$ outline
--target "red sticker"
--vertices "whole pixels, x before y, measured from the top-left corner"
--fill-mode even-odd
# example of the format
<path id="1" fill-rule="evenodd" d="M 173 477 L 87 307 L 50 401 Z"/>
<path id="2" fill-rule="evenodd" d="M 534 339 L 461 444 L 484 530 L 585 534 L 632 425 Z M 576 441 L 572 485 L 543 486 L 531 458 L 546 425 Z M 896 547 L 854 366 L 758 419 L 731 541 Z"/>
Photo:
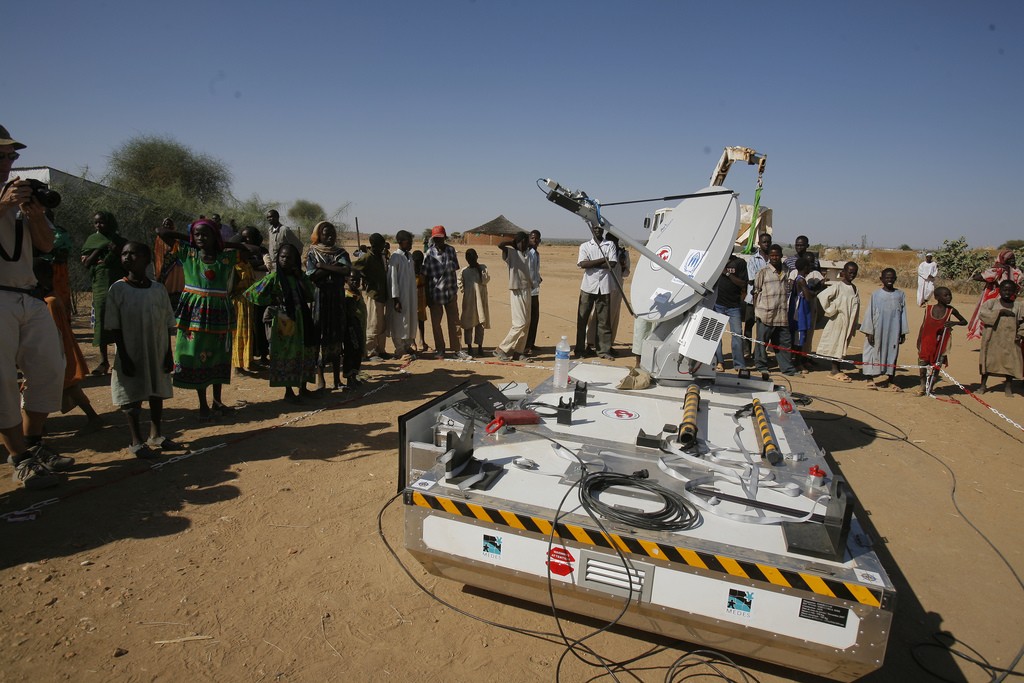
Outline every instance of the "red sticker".
<path id="1" fill-rule="evenodd" d="M 553 547 L 548 554 L 549 558 L 556 561 L 572 563 L 576 560 L 567 549 L 562 547 Z"/>
<path id="2" fill-rule="evenodd" d="M 569 574 L 573 571 L 572 567 L 566 564 L 560 562 L 548 561 L 547 565 L 552 574 L 555 574 L 561 576 L 565 576 Z"/>
<path id="3" fill-rule="evenodd" d="M 639 418 L 639 413 L 628 409 L 619 409 L 609 408 L 602 411 L 602 414 L 607 417 L 618 420 L 635 420 Z"/>
<path id="4" fill-rule="evenodd" d="M 671 257 L 672 253 L 671 247 L 666 245 L 657 249 L 655 253 L 662 261 L 669 261 Z M 662 269 L 661 266 L 652 261 L 651 262 L 651 266 L 652 270 L 658 271 Z"/>

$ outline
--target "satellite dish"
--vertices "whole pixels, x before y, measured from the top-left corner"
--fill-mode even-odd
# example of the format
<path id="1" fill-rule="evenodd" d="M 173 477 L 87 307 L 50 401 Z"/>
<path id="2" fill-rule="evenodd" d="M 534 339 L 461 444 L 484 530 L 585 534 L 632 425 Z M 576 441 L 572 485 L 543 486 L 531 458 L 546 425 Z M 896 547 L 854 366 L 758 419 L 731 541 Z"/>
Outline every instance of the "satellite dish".
<path id="1" fill-rule="evenodd" d="M 740 222 L 738 196 L 734 193 L 686 199 L 673 209 L 665 221 L 652 232 L 647 243 L 647 248 L 663 260 L 668 261 L 700 284 L 710 288 L 714 287 L 732 252 Z M 637 317 L 652 321 L 663 321 L 682 315 L 699 304 L 704 296 L 662 267 L 658 261 L 642 256 L 634 269 L 631 290 L 631 304 Z M 720 193 L 724 187 L 707 187 L 696 193 Z"/>

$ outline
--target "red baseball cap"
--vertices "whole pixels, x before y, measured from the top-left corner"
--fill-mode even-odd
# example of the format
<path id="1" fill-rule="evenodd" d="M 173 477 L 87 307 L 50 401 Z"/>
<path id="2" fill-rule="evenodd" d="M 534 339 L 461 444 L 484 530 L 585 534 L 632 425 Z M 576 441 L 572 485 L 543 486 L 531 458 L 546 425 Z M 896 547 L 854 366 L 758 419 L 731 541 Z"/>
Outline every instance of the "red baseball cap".
<path id="1" fill-rule="evenodd" d="M 431 230 L 431 237 L 446 237 L 446 231 L 444 225 L 435 225 Z"/>

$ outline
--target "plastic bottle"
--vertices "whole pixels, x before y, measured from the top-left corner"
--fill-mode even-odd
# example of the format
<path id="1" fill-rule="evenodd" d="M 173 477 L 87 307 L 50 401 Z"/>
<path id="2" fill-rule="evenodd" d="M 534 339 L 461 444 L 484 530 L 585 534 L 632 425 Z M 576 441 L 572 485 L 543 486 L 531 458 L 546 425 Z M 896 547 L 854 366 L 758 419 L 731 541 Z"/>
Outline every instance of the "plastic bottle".
<path id="1" fill-rule="evenodd" d="M 560 341 L 556 347 L 555 356 L 554 377 L 553 381 L 555 389 L 565 389 L 568 385 L 568 381 L 570 365 L 570 346 L 566 336 L 562 336 Z"/>

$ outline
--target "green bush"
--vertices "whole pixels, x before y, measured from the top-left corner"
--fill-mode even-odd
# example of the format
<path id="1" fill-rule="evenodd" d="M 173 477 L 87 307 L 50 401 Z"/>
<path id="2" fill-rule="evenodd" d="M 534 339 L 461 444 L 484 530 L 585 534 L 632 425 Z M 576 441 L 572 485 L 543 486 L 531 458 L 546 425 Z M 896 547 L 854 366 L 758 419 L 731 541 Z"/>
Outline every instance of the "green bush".
<path id="1" fill-rule="evenodd" d="M 944 240 L 942 247 L 935 252 L 934 257 L 938 264 L 940 273 L 943 277 L 951 279 L 967 279 L 989 265 L 993 258 L 987 251 L 970 248 L 964 236 L 954 240 Z"/>

